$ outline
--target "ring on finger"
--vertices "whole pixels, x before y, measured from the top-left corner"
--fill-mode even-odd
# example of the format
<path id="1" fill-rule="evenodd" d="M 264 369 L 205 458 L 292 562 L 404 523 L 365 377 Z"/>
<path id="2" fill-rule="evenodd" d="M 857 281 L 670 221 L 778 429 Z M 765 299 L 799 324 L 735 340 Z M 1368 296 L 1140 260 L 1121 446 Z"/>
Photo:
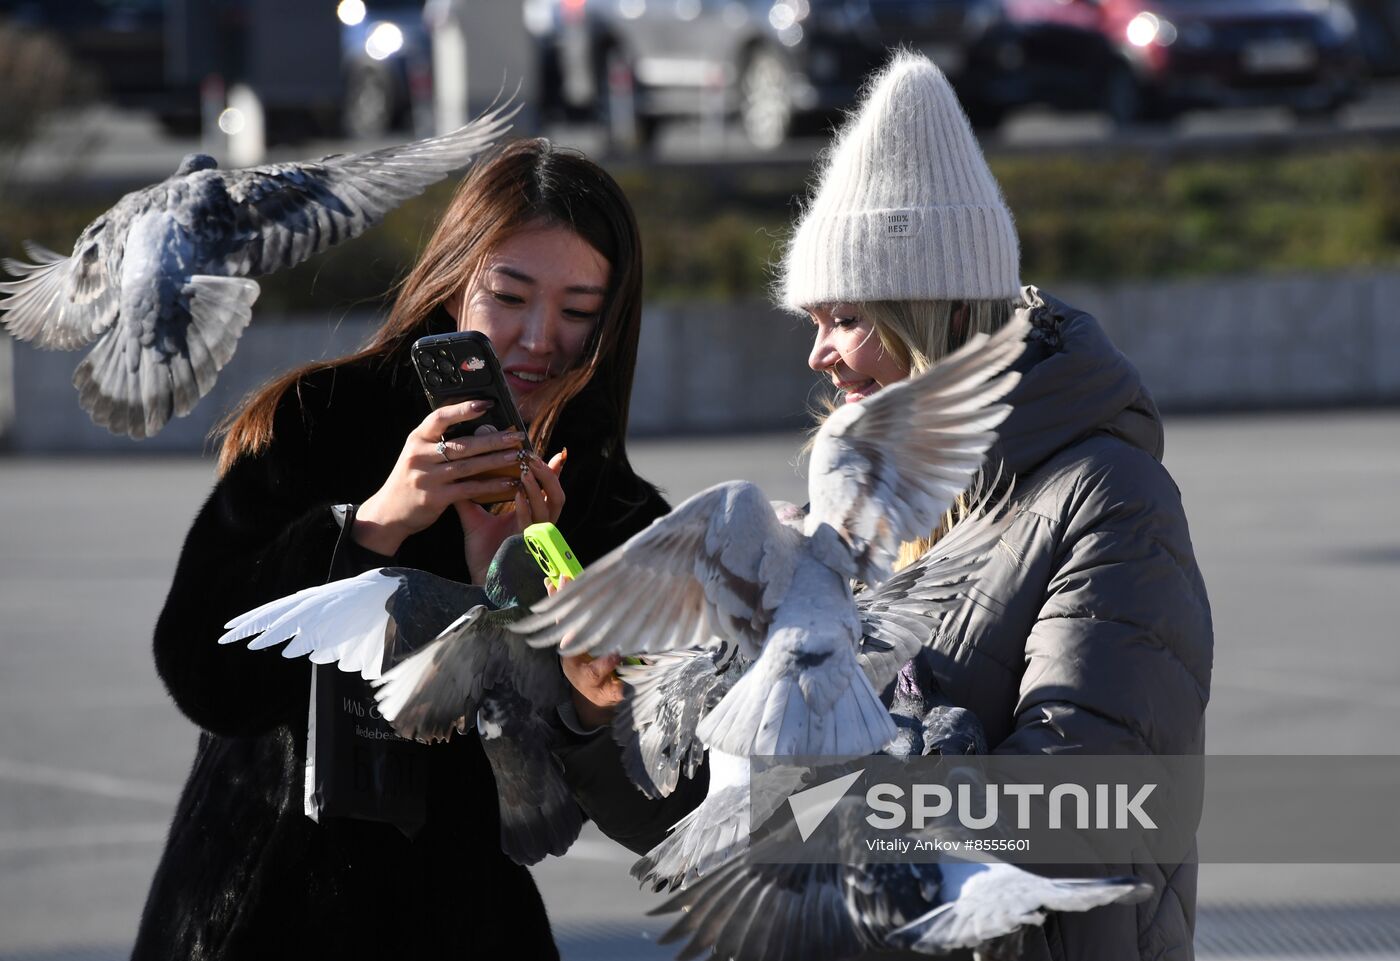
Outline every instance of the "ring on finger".
<path id="1" fill-rule="evenodd" d="M 445 439 L 440 439 L 435 448 L 437 452 L 441 457 L 444 463 L 451 462 L 452 458 L 447 453 L 448 448 Z"/>

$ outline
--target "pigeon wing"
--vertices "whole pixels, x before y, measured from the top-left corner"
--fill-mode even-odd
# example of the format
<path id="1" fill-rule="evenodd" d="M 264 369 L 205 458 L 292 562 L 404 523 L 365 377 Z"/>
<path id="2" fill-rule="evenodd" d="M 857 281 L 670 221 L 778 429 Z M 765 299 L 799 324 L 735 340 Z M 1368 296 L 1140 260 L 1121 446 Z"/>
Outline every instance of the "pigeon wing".
<path id="1" fill-rule="evenodd" d="M 746 961 L 831 961 L 860 954 L 874 945 L 859 928 L 845 901 L 845 877 L 850 869 L 841 864 L 760 863 L 751 851 L 744 851 L 668 900 L 649 914 L 686 913 L 659 938 L 659 943 L 685 942 L 679 958 L 712 957 Z"/>
<path id="2" fill-rule="evenodd" d="M 970 513 L 918 559 L 875 587 L 862 590 L 855 598 L 862 625 L 862 639 L 858 660 L 874 688 L 881 692 L 919 650 L 931 642 L 944 618 L 964 603 L 990 553 L 997 547 L 1016 516 L 1008 507 L 1010 491 L 993 503 L 989 497 L 979 500 Z"/>
<path id="3" fill-rule="evenodd" d="M 256 650 L 291 641 L 282 651 L 283 657 L 309 656 L 314 663 L 335 663 L 344 671 L 358 671 L 367 680 L 378 678 L 386 667 L 434 637 L 480 597 L 480 589 L 410 568 L 383 568 L 304 590 L 261 606 L 229 621 L 218 643 L 227 644 L 253 637 L 248 648 Z"/>
<path id="4" fill-rule="evenodd" d="M 650 799 L 668 796 L 675 788 L 681 776 L 691 779 L 704 759 L 704 747 L 694 733 L 701 719 L 735 683 L 743 670 L 731 662 L 727 668 L 721 663 L 722 651 L 704 650 L 650 654 L 642 665 L 620 665 L 617 672 L 623 684 L 624 695 L 611 724 L 612 735 L 622 752 L 623 764 L 634 785 Z"/>
<path id="5" fill-rule="evenodd" d="M 10 259 L 2 261 L 6 272 L 20 279 L 0 283 L 0 292 L 9 295 L 0 301 L 0 319 L 13 336 L 43 349 L 68 350 L 85 346 L 114 324 L 119 311 L 119 279 L 123 234 L 118 229 L 126 199 L 87 226 L 76 242 L 69 258 L 29 241 L 23 244 L 32 264 Z"/>
<path id="6" fill-rule="evenodd" d="M 475 722 L 482 746 L 492 769 L 498 794 L 502 850 L 518 864 L 533 865 L 548 855 L 562 856 L 573 843 L 582 829 L 583 815 L 551 751 L 553 729 L 530 701 L 509 688 L 498 687 L 485 696 Z"/>
<path id="7" fill-rule="evenodd" d="M 568 699 L 569 690 L 556 655 L 530 647 L 524 639 L 505 628 L 508 623 L 521 615 L 516 607 L 494 612 L 480 605 L 451 623 L 434 642 L 385 673 L 375 684 L 375 696 L 382 714 L 401 736 L 424 741 L 447 739 L 454 730 L 464 733 L 484 695 L 496 689 L 510 689 L 537 707 L 552 708 Z"/>
<path id="8" fill-rule="evenodd" d="M 202 175 L 222 178 L 229 198 L 233 235 L 220 272 L 240 276 L 259 275 L 294 266 L 340 242 L 355 237 L 379 222 L 392 209 L 463 166 L 510 129 L 510 121 L 521 107 L 507 104 L 491 110 L 460 129 L 442 136 L 355 155 L 334 155 L 318 161 L 270 165 Z"/>
<path id="9" fill-rule="evenodd" d="M 901 542 L 925 536 L 982 467 L 986 452 L 996 439 L 995 429 L 1011 410 L 1000 402 L 1018 381 L 1019 375 L 1005 370 L 1021 355 L 1030 324 L 1019 316 L 991 337 L 980 335 L 921 375 L 894 385 L 857 404 L 847 404 L 831 415 L 817 434 L 811 458 L 809 488 L 811 507 L 805 526 L 809 536 L 825 524 L 835 530 L 851 548 L 860 580 L 876 585 L 887 577 Z"/>
<path id="10" fill-rule="evenodd" d="M 602 559 L 535 608 L 535 613 L 514 625 L 536 646 L 558 645 L 564 654 L 649 653 L 709 646 L 715 637 L 737 640 L 747 657 L 756 657 L 775 612 L 792 581 L 804 535 L 781 524 L 759 489 L 750 483 L 732 481 L 701 491 Z"/>
<path id="11" fill-rule="evenodd" d="M 941 865 L 947 902 L 887 934 L 885 947 L 942 955 L 958 948 L 970 948 L 1010 935 L 1022 927 L 1043 924 L 1047 911 L 1079 912 L 1114 903 L 1134 903 L 1151 894 L 1152 886 L 1130 876 L 1101 879 L 1061 879 L 1041 877 L 1014 865 L 998 862 L 976 864 L 953 861 Z"/>

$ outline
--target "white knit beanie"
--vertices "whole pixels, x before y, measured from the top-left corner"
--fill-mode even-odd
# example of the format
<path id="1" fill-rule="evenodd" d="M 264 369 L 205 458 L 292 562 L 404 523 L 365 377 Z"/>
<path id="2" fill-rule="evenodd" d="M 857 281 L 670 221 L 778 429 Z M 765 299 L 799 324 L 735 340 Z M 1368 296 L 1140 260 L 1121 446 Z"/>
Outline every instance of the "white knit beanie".
<path id="1" fill-rule="evenodd" d="M 792 311 L 822 303 L 903 300 L 988 300 L 1015 297 L 1019 291 L 1019 248 L 1012 218 L 953 91 L 943 73 L 924 56 L 901 51 L 870 83 L 863 104 L 835 138 L 814 199 L 804 212 L 784 259 L 779 287 L 781 305 Z"/>

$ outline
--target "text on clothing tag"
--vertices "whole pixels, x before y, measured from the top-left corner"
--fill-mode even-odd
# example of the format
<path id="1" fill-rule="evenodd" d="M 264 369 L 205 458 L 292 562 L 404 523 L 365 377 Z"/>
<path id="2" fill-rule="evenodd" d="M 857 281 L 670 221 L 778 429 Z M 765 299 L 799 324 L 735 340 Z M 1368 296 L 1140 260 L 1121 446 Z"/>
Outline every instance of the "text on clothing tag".
<path id="1" fill-rule="evenodd" d="M 916 232 L 916 222 L 912 210 L 889 211 L 883 215 L 886 236 L 905 237 L 913 236 Z"/>

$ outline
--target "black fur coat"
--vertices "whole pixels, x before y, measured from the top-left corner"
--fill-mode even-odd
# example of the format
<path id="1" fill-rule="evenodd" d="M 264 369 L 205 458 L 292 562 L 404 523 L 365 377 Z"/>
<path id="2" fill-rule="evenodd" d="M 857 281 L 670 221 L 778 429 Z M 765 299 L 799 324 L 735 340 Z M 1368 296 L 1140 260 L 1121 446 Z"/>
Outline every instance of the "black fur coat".
<path id="1" fill-rule="evenodd" d="M 386 362 L 361 362 L 308 374 L 278 407 L 273 444 L 264 453 L 240 460 L 216 485 L 188 534 L 154 640 L 157 668 L 176 704 L 203 732 L 145 908 L 133 957 L 139 961 L 174 961 L 424 957 L 557 958 L 543 904 L 529 872 L 501 854 L 493 776 L 475 733 L 430 748 L 427 824 L 412 842 L 388 824 L 335 818 L 316 824 L 302 813 L 310 663 L 214 642 L 228 619 L 272 599 L 391 561 L 360 549 L 336 551 L 339 531 L 331 506 L 364 501 L 387 477 L 409 432 L 427 414 L 427 404 L 404 356 Z M 661 495 L 607 453 L 585 391 L 567 411 L 551 446 L 571 449 L 562 480 L 569 498 L 559 525 L 585 563 L 596 559 L 668 509 Z M 703 797 L 703 775 L 663 802 L 650 802 L 628 784 L 609 736 L 571 737 L 559 754 L 580 805 L 606 833 L 641 853 Z M 392 562 L 467 582 L 460 522 L 450 510 L 433 527 L 406 540 Z"/>

